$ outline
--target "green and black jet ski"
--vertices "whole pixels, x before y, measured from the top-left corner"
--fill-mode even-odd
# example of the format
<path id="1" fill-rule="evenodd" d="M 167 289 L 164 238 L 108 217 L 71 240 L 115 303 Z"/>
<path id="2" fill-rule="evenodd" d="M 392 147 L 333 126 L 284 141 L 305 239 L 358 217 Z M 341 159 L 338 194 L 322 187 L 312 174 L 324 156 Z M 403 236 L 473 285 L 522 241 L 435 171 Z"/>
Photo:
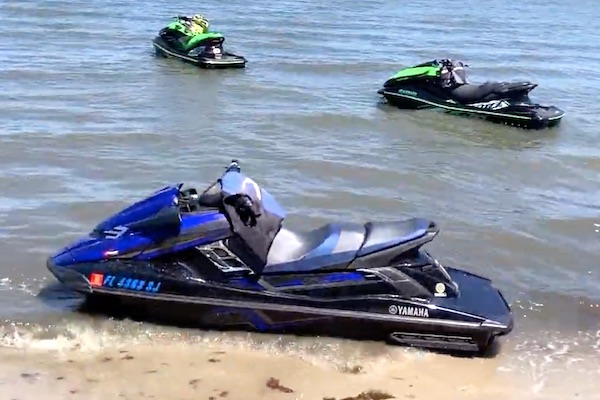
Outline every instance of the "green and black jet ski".
<path id="1" fill-rule="evenodd" d="M 386 81 L 378 93 L 384 97 L 388 103 L 403 109 L 417 109 L 434 108 L 443 110 L 449 113 L 479 117 L 495 122 L 532 129 L 541 129 L 558 125 L 564 115 L 564 111 L 554 106 L 546 106 L 534 103 L 529 99 L 529 93 L 538 85 L 527 81 L 517 82 L 488 82 L 478 85 L 468 83 L 465 70 L 468 66 L 459 61 L 453 61 L 449 59 L 442 59 L 428 62 L 401 70 Z"/>
<path id="2" fill-rule="evenodd" d="M 192 29 L 194 22 L 192 18 L 184 16 L 179 16 L 164 28 L 160 30 L 159 35 L 153 39 L 152 43 L 158 56 L 167 57 L 174 57 L 203 68 L 245 68 L 246 60 L 244 57 L 223 51 L 223 43 L 225 39 L 221 33 L 212 31 L 205 31 L 199 32 Z"/>

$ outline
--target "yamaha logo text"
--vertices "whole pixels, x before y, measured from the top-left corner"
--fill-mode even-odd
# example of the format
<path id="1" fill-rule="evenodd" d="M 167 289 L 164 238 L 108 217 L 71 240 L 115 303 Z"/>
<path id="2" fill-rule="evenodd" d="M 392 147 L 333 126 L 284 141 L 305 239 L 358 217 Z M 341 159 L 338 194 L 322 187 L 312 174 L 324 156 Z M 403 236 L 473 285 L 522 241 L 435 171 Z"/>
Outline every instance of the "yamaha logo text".
<path id="1" fill-rule="evenodd" d="M 390 314 L 395 315 L 414 317 L 429 318 L 429 312 L 428 308 L 421 307 L 401 306 L 391 305 L 388 310 Z"/>

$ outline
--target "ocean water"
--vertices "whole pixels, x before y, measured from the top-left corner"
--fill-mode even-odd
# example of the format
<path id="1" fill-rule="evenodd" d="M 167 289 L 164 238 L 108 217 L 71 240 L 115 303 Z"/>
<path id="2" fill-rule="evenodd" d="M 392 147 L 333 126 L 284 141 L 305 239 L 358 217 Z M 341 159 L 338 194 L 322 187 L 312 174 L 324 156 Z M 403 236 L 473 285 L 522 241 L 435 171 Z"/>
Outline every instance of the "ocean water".
<path id="1" fill-rule="evenodd" d="M 293 378 L 300 388 L 312 376 L 326 376 L 340 396 L 349 378 L 338 375 L 340 366 L 362 362 L 366 381 L 395 382 L 391 370 L 419 368 L 435 383 L 451 371 L 471 389 L 457 392 L 458 399 L 513 388 L 502 398 L 593 398 L 597 396 L 600 352 L 600 269 L 598 265 L 600 231 L 600 158 L 597 149 L 600 77 L 598 70 L 600 34 L 592 28 L 600 15 L 590 0 L 566 5 L 558 1 L 480 2 L 371 1 L 359 4 L 347 1 L 205 2 L 195 7 L 186 2 L 133 2 L 113 0 L 102 2 L 28 0 L 3 2 L 0 18 L 5 33 L 0 40 L 0 305 L 0 362 L 21 354 L 11 365 L 37 366 L 55 363 L 70 369 L 66 361 L 47 361 L 57 351 L 108 375 L 114 367 L 96 360 L 98 354 L 136 345 L 138 359 L 196 356 L 217 347 L 239 361 L 293 373 L 298 356 L 306 362 L 306 375 Z M 233 157 L 240 160 L 245 171 L 277 197 L 299 227 L 312 226 L 334 219 L 379 220 L 420 215 L 437 221 L 443 231 L 428 248 L 442 261 L 490 277 L 505 292 L 516 314 L 516 327 L 494 359 L 466 360 L 381 345 L 329 339 L 203 332 L 87 317 L 73 311 L 73 300 L 60 295 L 43 302 L 39 292 L 56 281 L 44 267 L 47 255 L 90 229 L 98 220 L 169 182 L 185 182 L 202 186 L 216 178 Z M 537 101 L 562 107 L 567 113 L 560 128 L 534 132 L 431 112 L 406 112 L 382 105 L 376 91 L 398 68 L 444 56 L 466 61 L 472 81 L 529 79 L 540 84 L 531 95 Z M 208 15 L 214 28 L 226 34 L 225 48 L 249 58 L 246 70 L 204 71 L 177 61 L 155 58 L 150 41 L 171 16 L 198 12 Z M 0 372 L 0 391 L 23 391 L 8 368 L 5 379 Z M 415 396 L 437 397 L 425 384 Z M 325 385 L 305 393 L 327 397 Z"/>

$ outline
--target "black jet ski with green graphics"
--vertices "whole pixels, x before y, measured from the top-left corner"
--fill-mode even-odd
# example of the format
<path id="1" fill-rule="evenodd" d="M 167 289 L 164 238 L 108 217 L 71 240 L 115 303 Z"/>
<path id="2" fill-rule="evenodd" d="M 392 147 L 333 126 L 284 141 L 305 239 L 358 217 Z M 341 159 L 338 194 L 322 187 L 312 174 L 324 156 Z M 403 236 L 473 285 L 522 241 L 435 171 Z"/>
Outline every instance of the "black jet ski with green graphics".
<path id="1" fill-rule="evenodd" d="M 448 59 L 442 59 L 428 62 L 401 70 L 387 80 L 378 92 L 390 104 L 403 109 L 440 109 L 451 114 L 474 116 L 499 123 L 532 129 L 542 129 L 558 125 L 564 115 L 564 111 L 554 106 L 541 105 L 531 101 L 529 94 L 538 85 L 527 81 L 515 82 L 497 82 L 489 81 L 479 85 L 468 83 L 465 68 L 469 66 L 461 62 Z"/>
<path id="2" fill-rule="evenodd" d="M 222 50 L 225 37 L 221 33 L 209 30 L 208 20 L 199 13 L 192 17 L 182 16 L 177 17 L 159 32 L 152 42 L 158 56 L 176 58 L 203 68 L 244 68 L 246 64 L 246 58 Z"/>

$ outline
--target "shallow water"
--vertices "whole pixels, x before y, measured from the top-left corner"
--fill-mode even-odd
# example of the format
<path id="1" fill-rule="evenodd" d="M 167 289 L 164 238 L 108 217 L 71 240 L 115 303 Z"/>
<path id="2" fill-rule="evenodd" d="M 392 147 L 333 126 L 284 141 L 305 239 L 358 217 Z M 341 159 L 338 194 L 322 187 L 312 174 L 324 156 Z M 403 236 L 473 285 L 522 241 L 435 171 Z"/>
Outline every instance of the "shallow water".
<path id="1" fill-rule="evenodd" d="M 149 40 L 173 14 L 197 12 L 184 2 L 135 3 L 111 0 L 105 2 L 37 1 L 5 1 L 0 17 L 5 33 L 0 40 L 0 127 L 0 250 L 1 358 L 8 360 L 15 351 L 26 351 L 28 356 L 11 365 L 42 366 L 58 354 L 75 354 L 110 378 L 113 367 L 93 358 L 142 341 L 136 359 L 185 357 L 169 354 L 174 343 L 190 352 L 186 360 L 205 356 L 207 342 L 248 363 L 283 371 L 303 370 L 293 381 L 307 395 L 357 395 L 335 368 L 346 363 L 366 362 L 364 378 L 401 392 L 388 371 L 418 355 L 418 365 L 432 381 L 453 370 L 472 391 L 456 392 L 456 398 L 483 395 L 508 397 L 505 378 L 514 383 L 512 394 L 552 398 L 593 398 L 600 344 L 600 275 L 597 263 L 599 231 L 600 160 L 596 148 L 599 107 L 596 100 L 600 80 L 597 31 L 590 29 L 599 16 L 591 1 L 572 3 L 565 14 L 564 3 L 535 1 L 517 3 L 465 1 L 457 13 L 454 3 L 372 1 L 359 7 L 343 1 L 205 2 L 202 10 L 227 37 L 225 47 L 250 59 L 245 71 L 201 71 L 173 60 L 155 59 Z M 495 359 L 470 361 L 379 345 L 324 339 L 206 333 L 85 317 L 72 311 L 70 299 L 56 298 L 50 304 L 37 294 L 54 280 L 44 267 L 45 256 L 86 231 L 107 214 L 169 182 L 209 183 L 233 157 L 241 160 L 244 169 L 278 198 L 298 226 L 313 226 L 331 219 L 373 220 L 421 215 L 436 220 L 443 230 L 429 249 L 444 262 L 491 277 L 506 294 L 516 312 L 517 326 Z M 398 68 L 445 55 L 471 64 L 471 79 L 530 79 L 539 83 L 532 97 L 561 107 L 568 113 L 559 129 L 532 132 L 430 112 L 404 112 L 381 105 L 375 90 Z M 411 376 L 417 398 L 437 398 Z M 0 391 L 21 379 L 7 368 Z M 305 382 L 316 375 L 332 378 L 310 390 Z M 298 367 L 295 356 L 312 359 Z M 485 387 L 477 380 L 490 373 Z M 76 375 L 65 361 L 60 367 Z M 281 357 L 264 361 L 273 351 Z"/>

